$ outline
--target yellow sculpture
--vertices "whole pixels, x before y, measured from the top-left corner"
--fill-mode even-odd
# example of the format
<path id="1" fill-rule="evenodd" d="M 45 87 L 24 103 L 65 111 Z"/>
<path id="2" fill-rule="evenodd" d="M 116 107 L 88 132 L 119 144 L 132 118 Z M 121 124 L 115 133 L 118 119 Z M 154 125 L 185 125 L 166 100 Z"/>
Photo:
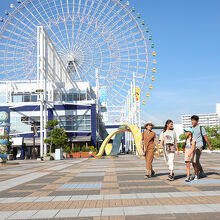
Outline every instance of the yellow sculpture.
<path id="1" fill-rule="evenodd" d="M 108 135 L 106 139 L 103 142 L 100 148 L 99 152 L 96 156 L 96 158 L 101 158 L 104 154 L 105 151 L 107 156 L 110 155 L 113 149 L 113 145 L 108 143 L 110 141 L 112 137 L 121 132 L 131 132 L 134 138 L 136 148 L 139 154 L 140 150 L 141 138 L 141 130 L 135 125 L 122 125 L 115 131 Z"/>

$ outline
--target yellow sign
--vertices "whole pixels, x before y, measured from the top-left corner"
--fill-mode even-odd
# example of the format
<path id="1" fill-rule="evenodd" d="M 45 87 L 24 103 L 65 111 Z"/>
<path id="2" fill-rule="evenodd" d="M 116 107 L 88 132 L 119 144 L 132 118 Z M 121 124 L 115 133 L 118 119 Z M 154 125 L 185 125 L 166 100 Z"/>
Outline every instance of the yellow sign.
<path id="1" fill-rule="evenodd" d="M 140 87 L 136 87 L 135 92 L 135 99 L 138 104 L 140 101 Z"/>

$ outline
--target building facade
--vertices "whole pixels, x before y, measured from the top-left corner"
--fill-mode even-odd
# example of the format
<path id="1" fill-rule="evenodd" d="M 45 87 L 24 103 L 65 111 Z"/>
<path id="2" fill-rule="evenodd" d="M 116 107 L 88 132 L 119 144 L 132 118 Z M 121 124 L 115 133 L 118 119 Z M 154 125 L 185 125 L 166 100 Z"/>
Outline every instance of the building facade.
<path id="1" fill-rule="evenodd" d="M 199 116 L 199 124 L 202 126 L 207 126 L 211 127 L 216 126 L 220 126 L 220 103 L 217 103 L 216 106 L 216 113 L 206 114 L 194 114 Z M 192 126 L 191 121 L 191 116 L 193 115 L 182 115 L 181 117 L 183 128 L 184 129 Z"/>
<path id="2" fill-rule="evenodd" d="M 96 96 L 93 89 L 88 82 L 77 82 L 74 88 L 69 87 L 65 88 L 65 93 L 60 90 L 53 90 L 53 94 L 47 94 L 46 101 L 47 105 L 46 114 L 47 121 L 52 120 L 58 120 L 60 129 L 61 127 L 66 131 L 69 141 L 73 143 L 86 143 L 89 145 L 97 146 L 97 139 L 104 139 L 103 135 L 106 135 L 105 130 L 96 106 Z M 15 143 L 19 143 L 19 145 L 14 144 L 14 147 L 20 148 L 24 147 L 27 155 L 31 154 L 32 147 L 40 147 L 40 135 L 41 137 L 40 128 L 41 119 L 40 104 L 40 96 L 37 91 L 38 89 L 38 83 L 34 81 L 24 81 L 18 82 L 12 81 L 14 82 L 0 82 L 0 112 L 6 112 L 8 116 L 7 123 L 9 124 L 8 133 L 12 136 Z"/>

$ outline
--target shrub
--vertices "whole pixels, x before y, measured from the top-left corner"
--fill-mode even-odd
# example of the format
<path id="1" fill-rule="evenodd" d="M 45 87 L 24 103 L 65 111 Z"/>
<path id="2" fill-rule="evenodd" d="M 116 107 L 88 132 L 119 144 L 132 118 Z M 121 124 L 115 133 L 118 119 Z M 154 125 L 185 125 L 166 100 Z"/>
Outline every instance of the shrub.
<path id="1" fill-rule="evenodd" d="M 70 153 L 71 151 L 70 145 L 69 147 L 68 145 L 63 148 L 65 149 L 63 149 L 65 153 Z"/>
<path id="2" fill-rule="evenodd" d="M 90 148 L 89 146 L 90 152 L 98 153 L 98 151 L 94 146 L 90 146 Z"/>
<path id="3" fill-rule="evenodd" d="M 84 145 L 81 150 L 81 152 L 87 152 L 86 149 L 86 147 Z"/>
<path id="4" fill-rule="evenodd" d="M 73 153 L 81 152 L 80 151 L 80 147 L 79 146 L 75 146 L 71 151 Z"/>

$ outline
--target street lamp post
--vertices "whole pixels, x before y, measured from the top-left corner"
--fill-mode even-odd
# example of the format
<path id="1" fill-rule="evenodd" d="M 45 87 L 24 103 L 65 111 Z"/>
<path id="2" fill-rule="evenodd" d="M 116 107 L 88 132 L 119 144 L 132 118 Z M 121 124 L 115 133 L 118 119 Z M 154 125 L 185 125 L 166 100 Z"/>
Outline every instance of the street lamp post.
<path id="1" fill-rule="evenodd" d="M 99 118 L 99 114 L 100 110 L 99 107 L 100 109 L 99 104 L 99 88 L 100 90 L 99 83 L 99 73 L 98 68 L 95 69 L 96 79 L 96 106 L 97 120 L 97 132 L 99 135 L 99 120 L 100 122 Z"/>
<path id="2" fill-rule="evenodd" d="M 43 157 L 44 149 L 44 141 L 43 126 L 43 120 L 44 122 L 43 117 L 43 95 L 44 94 L 40 93 L 40 101 L 39 99 L 40 103 L 40 157 Z"/>

